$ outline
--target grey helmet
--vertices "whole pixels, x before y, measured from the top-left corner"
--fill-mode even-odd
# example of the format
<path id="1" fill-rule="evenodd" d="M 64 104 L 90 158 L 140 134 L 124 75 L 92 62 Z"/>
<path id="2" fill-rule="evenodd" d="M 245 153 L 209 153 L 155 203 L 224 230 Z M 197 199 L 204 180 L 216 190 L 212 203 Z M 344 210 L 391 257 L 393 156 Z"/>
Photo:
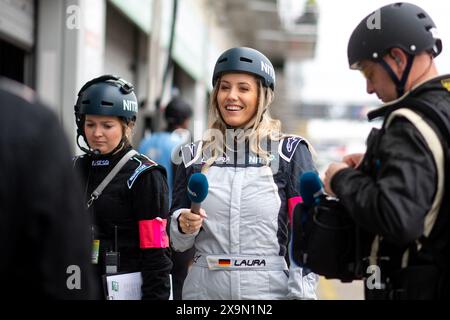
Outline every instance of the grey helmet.
<path id="1" fill-rule="evenodd" d="M 136 121 L 138 107 L 137 98 L 135 94 L 133 85 L 124 80 L 119 77 L 112 75 L 103 75 L 87 82 L 79 91 L 77 101 L 74 107 L 75 113 L 75 117 L 77 128 L 77 143 L 79 136 L 82 136 L 87 144 L 87 140 L 84 133 L 84 122 L 86 114 L 114 116 L 120 117 L 127 123 Z M 79 145 L 80 149 L 86 152 L 91 152 L 84 148 Z"/>
<path id="2" fill-rule="evenodd" d="M 254 49 L 246 47 L 235 47 L 227 50 L 220 55 L 215 65 L 212 81 L 214 87 L 219 78 L 223 73 L 234 72 L 245 72 L 261 77 L 263 86 L 268 87 L 274 90 L 275 86 L 275 72 L 272 64 L 266 56 L 260 52 Z"/>
<path id="3" fill-rule="evenodd" d="M 369 59 L 378 62 L 394 47 L 400 48 L 410 55 L 415 55 L 424 51 L 428 51 L 432 53 L 434 57 L 440 54 L 442 47 L 441 39 L 438 37 L 436 27 L 430 16 L 421 8 L 415 5 L 408 3 L 400 2 L 381 7 L 381 8 L 364 18 L 355 29 L 352 34 L 348 43 L 348 60 L 350 68 L 356 68 L 358 63 L 365 59 Z M 372 25 L 371 19 L 379 19 L 378 21 L 374 20 Z"/>

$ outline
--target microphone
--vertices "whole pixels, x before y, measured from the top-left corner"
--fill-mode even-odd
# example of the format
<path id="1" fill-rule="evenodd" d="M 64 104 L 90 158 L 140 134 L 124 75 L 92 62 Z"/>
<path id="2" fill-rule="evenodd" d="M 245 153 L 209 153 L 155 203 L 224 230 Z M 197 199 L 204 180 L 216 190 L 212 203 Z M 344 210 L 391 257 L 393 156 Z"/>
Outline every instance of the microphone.
<path id="1" fill-rule="evenodd" d="M 191 211 L 194 213 L 199 214 L 200 212 L 201 203 L 206 197 L 208 193 L 208 187 L 209 189 L 208 181 L 205 175 L 201 173 L 194 173 L 190 178 L 188 184 L 187 190 L 188 196 L 191 201 Z"/>
<path id="2" fill-rule="evenodd" d="M 323 184 L 318 175 L 318 174 L 312 171 L 308 171 L 303 173 L 300 177 L 299 182 L 299 192 L 303 200 L 304 205 L 308 208 L 310 208 L 315 205 L 318 200 L 325 194 L 323 187 Z"/>
<path id="3" fill-rule="evenodd" d="M 302 174 L 299 179 L 299 192 L 304 202 L 295 206 L 292 218 L 292 239 L 291 243 L 292 259 L 295 264 L 303 268 L 306 268 L 305 263 L 306 265 L 308 254 L 308 235 L 307 233 L 309 229 L 307 223 L 310 217 L 309 213 L 310 209 L 316 205 L 325 194 L 322 183 L 316 172 L 308 171 Z M 310 272 L 310 269 L 305 269 L 305 272 Z"/>
<path id="4" fill-rule="evenodd" d="M 92 155 L 97 156 L 101 154 L 100 150 L 98 149 L 91 150 L 80 145 L 79 141 L 79 137 L 82 136 L 79 132 L 77 136 L 76 142 L 79 148 L 87 154 L 88 154 Z"/>

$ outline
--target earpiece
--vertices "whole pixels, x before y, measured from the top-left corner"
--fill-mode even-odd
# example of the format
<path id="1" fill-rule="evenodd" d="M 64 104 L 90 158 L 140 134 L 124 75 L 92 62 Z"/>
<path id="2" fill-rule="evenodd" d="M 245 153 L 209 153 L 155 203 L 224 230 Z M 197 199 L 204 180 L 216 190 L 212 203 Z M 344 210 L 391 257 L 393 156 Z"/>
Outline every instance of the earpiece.
<path id="1" fill-rule="evenodd" d="M 401 62 L 401 58 L 398 56 L 391 53 L 389 54 L 392 59 L 394 60 L 398 67 L 399 65 L 400 67 Z"/>

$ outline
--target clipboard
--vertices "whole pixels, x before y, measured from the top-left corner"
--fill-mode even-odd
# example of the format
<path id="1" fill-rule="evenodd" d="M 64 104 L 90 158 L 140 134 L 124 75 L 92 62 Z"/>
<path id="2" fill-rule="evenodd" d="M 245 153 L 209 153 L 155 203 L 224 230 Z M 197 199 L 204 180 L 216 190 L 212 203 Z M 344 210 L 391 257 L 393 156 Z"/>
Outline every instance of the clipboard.
<path id="1" fill-rule="evenodd" d="M 106 298 L 108 300 L 141 300 L 142 296 L 141 285 L 142 287 L 142 277 L 141 272 L 133 272 L 131 273 L 119 273 L 108 275 L 103 275 L 104 286 Z"/>
<path id="2" fill-rule="evenodd" d="M 142 276 L 141 272 L 133 272 L 131 273 L 119 273 L 108 275 L 103 275 L 104 291 L 107 300 L 142 300 L 142 293 L 141 289 L 142 283 Z M 170 283 L 170 295 L 169 300 L 173 300 L 173 289 L 172 276 L 170 273 L 169 277 Z"/>

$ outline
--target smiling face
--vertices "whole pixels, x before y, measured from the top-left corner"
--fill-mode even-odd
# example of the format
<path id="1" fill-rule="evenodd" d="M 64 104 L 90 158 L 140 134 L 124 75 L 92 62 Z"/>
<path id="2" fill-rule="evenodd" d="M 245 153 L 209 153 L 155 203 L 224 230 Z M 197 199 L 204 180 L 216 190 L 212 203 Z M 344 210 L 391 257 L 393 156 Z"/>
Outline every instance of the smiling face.
<path id="1" fill-rule="evenodd" d="M 84 128 L 85 135 L 88 143 L 91 148 L 99 150 L 101 154 L 106 154 L 110 152 L 116 148 L 119 144 L 122 138 L 123 132 L 122 124 L 118 117 L 114 116 L 91 115 L 87 114 L 85 119 Z"/>
<path id="2" fill-rule="evenodd" d="M 243 128 L 250 122 L 257 112 L 258 98 L 258 82 L 254 76 L 246 73 L 229 73 L 223 75 L 220 80 L 217 96 L 217 102 L 220 113 L 223 119 L 227 125 L 233 128 Z"/>

